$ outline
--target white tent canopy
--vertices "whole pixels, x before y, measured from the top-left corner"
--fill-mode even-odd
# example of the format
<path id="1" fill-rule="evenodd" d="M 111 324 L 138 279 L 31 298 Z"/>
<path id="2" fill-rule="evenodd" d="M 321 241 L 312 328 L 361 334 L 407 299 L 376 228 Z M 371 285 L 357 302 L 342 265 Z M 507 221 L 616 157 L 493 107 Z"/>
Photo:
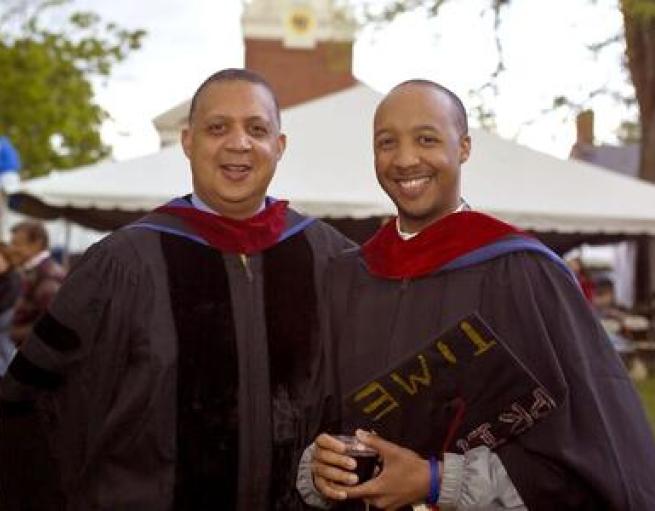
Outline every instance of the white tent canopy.
<path id="1" fill-rule="evenodd" d="M 566 233 L 655 234 L 655 185 L 614 173 L 579 161 L 558 159 L 521 146 L 480 130 L 472 130 L 473 146 L 471 159 L 463 166 L 463 195 L 475 209 L 492 214 L 526 229 Z M 310 215 L 337 218 L 361 218 L 394 214 L 394 207 L 379 188 L 375 179 L 373 167 L 371 127 L 373 112 L 382 95 L 363 85 L 358 86 L 285 110 L 282 116 L 283 128 L 288 137 L 287 151 L 280 163 L 270 191 L 273 196 L 290 199 L 292 205 Z M 191 181 L 188 163 L 178 144 L 151 155 L 122 162 L 103 163 L 22 183 L 17 191 L 54 208 L 141 211 L 151 209 L 172 197 L 190 192 Z"/>

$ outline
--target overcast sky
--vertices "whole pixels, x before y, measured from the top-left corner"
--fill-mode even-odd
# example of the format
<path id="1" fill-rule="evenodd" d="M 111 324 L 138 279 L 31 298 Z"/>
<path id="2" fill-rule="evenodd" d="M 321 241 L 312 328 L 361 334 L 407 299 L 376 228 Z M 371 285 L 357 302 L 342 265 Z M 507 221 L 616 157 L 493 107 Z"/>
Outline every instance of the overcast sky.
<path id="1" fill-rule="evenodd" d="M 77 8 L 94 10 L 107 20 L 113 20 L 128 28 L 145 28 L 148 32 L 143 48 L 117 67 L 107 83 L 96 86 L 98 100 L 114 117 L 105 130 L 106 139 L 114 145 L 116 158 L 123 159 L 157 150 L 157 139 L 149 121 L 155 116 L 189 97 L 207 75 L 219 68 L 244 65 L 239 0 L 73 0 Z M 509 9 L 503 33 L 508 69 L 501 81 L 501 96 L 493 100 L 499 114 L 498 123 L 499 133 L 508 138 L 517 137 L 520 142 L 565 158 L 575 137 L 573 122 L 562 123 L 562 115 L 539 116 L 539 112 L 550 105 L 554 94 L 563 93 L 579 101 L 587 90 L 608 83 L 618 86 L 622 83 L 620 68 L 621 48 L 617 47 L 595 60 L 585 48 L 585 44 L 601 40 L 620 29 L 621 20 L 615 0 L 598 0 L 599 7 L 586 0 L 520 0 Z M 363 30 L 355 47 L 354 70 L 357 79 L 382 92 L 403 79 L 418 77 L 434 79 L 454 89 L 470 106 L 474 103 L 467 95 L 468 90 L 481 84 L 496 64 L 490 17 L 479 17 L 488 0 L 458 0 L 446 5 L 440 18 L 429 20 L 417 15 L 405 16 L 386 29 Z M 596 111 L 597 133 L 601 140 L 613 140 L 613 130 L 625 115 L 605 100 L 597 99 L 592 104 Z M 539 120 L 521 129 L 522 123 L 535 118 Z"/>

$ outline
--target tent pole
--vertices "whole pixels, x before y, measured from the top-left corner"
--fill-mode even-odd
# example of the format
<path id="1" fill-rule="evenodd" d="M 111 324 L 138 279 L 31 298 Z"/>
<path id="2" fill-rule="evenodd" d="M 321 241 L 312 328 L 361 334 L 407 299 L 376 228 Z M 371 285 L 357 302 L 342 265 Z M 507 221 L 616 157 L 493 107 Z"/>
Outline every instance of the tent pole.
<path id="1" fill-rule="evenodd" d="M 7 233 L 8 225 L 7 220 L 8 210 L 8 196 L 4 189 L 4 187 L 0 187 L 0 241 L 5 241 L 7 238 L 8 231 Z"/>
<path id="2" fill-rule="evenodd" d="M 64 242 L 62 257 L 62 263 L 67 269 L 69 266 L 69 262 L 71 247 L 72 231 L 72 227 L 71 223 L 68 219 L 64 219 L 64 231 L 65 235 Z"/>

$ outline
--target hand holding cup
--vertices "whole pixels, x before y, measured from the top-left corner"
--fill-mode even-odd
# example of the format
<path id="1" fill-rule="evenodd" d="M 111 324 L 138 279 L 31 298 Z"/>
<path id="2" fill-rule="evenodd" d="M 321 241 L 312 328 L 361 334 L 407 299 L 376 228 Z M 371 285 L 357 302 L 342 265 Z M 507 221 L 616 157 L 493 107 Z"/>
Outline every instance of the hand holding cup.
<path id="1" fill-rule="evenodd" d="M 312 465 L 312 472 L 316 488 L 327 498 L 344 501 L 347 497 L 347 490 L 354 485 L 360 484 L 372 476 L 377 462 L 377 451 L 366 446 L 354 436 L 344 435 L 333 436 L 323 433 L 316 438 Z"/>

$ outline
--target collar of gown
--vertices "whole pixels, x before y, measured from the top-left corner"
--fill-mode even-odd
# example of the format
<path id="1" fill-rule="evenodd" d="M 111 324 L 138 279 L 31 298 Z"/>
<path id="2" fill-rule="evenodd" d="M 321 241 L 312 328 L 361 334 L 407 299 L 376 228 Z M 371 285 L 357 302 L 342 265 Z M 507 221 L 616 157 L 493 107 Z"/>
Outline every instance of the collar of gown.
<path id="1" fill-rule="evenodd" d="M 252 217 L 242 220 L 233 219 L 207 212 L 196 208 L 186 200 L 175 200 L 156 209 L 156 212 L 168 214 L 182 219 L 189 229 L 194 232 L 215 248 L 223 252 L 250 254 L 260 252 L 276 244 L 282 235 L 285 228 L 288 205 L 288 201 L 278 200 L 269 202 L 266 207 Z"/>
<path id="2" fill-rule="evenodd" d="M 470 252 L 512 234 L 523 234 L 520 230 L 513 226 L 481 213 L 472 211 L 463 211 L 450 214 L 428 226 L 415 236 L 407 240 L 403 240 L 397 231 L 395 218 L 388 222 L 362 247 L 362 253 L 369 272 L 375 276 L 393 279 L 413 278 L 423 276 L 438 270 L 445 265 Z"/>

